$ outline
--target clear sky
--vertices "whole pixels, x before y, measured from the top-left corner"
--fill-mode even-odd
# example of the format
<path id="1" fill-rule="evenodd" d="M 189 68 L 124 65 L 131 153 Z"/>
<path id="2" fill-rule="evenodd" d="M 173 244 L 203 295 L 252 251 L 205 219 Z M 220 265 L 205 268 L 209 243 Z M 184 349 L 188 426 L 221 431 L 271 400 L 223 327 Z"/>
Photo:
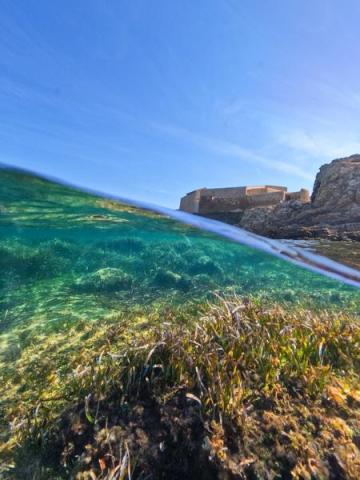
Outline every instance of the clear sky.
<path id="1" fill-rule="evenodd" d="M 180 196 L 196 187 L 233 186 L 248 184 L 284 184 L 295 190 L 303 186 L 311 189 L 314 177 L 320 165 L 334 158 L 360 152 L 360 0 L 0 0 L 0 162 L 30 169 L 87 187 L 135 199 L 176 207 Z"/>

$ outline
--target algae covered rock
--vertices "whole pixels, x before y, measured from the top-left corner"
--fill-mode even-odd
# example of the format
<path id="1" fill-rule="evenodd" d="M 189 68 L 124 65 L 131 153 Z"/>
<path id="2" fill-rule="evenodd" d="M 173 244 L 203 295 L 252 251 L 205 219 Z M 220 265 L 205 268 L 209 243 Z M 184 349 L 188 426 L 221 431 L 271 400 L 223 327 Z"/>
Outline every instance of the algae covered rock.
<path id="1" fill-rule="evenodd" d="M 75 283 L 74 286 L 75 290 L 80 292 L 93 293 L 99 292 L 104 293 L 110 293 L 122 290 L 126 290 L 131 288 L 133 280 L 131 276 L 119 269 L 110 267 L 100 269 L 92 273 L 81 276 Z"/>
<path id="2" fill-rule="evenodd" d="M 57 275 L 68 265 L 65 260 L 46 243 L 37 245 L 29 244 L 25 244 L 16 240 L 15 241 L 6 243 L 0 246 L 0 272 L 4 275 L 15 275 L 23 280 L 28 279 L 35 279 L 46 278 Z"/>
<path id="3" fill-rule="evenodd" d="M 179 274 L 168 270 L 158 270 L 154 276 L 153 281 L 154 285 L 163 288 L 176 288 L 182 290 L 188 290 L 191 286 L 191 280 L 188 276 Z"/>
<path id="4" fill-rule="evenodd" d="M 213 261 L 210 257 L 206 256 L 202 256 L 196 261 L 190 265 L 189 269 L 189 273 L 194 275 L 199 274 L 205 274 L 210 275 L 215 274 L 219 274 L 223 273 L 222 270 L 217 263 Z"/>
<path id="5" fill-rule="evenodd" d="M 296 299 L 296 292 L 294 290 L 290 289 L 286 289 L 283 293 L 283 299 L 286 301 L 295 301 Z"/>

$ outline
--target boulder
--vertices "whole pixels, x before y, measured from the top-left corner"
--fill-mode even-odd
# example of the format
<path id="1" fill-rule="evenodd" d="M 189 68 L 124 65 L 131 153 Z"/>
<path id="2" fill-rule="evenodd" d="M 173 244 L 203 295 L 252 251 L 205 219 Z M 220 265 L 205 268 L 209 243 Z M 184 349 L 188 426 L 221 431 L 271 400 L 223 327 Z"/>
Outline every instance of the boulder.
<path id="1" fill-rule="evenodd" d="M 106 267 L 91 273 L 86 274 L 77 279 L 73 286 L 76 291 L 86 293 L 113 293 L 117 291 L 131 289 L 133 281 L 132 277 L 128 274 L 122 271 L 121 269 Z"/>
<path id="2" fill-rule="evenodd" d="M 311 199 L 312 206 L 317 209 L 323 208 L 329 211 L 336 208 L 336 211 L 347 209 L 360 208 L 360 155 L 354 155 L 349 157 L 335 160 L 328 164 L 323 165 L 316 177 L 313 191 Z"/>

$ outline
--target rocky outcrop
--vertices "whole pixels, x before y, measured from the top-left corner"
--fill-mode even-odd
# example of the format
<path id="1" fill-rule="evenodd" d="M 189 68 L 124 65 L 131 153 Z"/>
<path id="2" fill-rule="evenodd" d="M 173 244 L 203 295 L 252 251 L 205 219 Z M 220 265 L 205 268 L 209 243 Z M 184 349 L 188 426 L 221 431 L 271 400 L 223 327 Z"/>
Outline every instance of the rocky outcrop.
<path id="1" fill-rule="evenodd" d="M 273 207 L 258 207 L 245 211 L 241 219 L 239 226 L 259 234 L 276 238 L 306 238 L 321 237 L 339 239 L 348 238 L 360 240 L 360 155 L 354 155 L 349 157 L 335 160 L 328 164 L 322 166 L 316 177 L 311 202 L 305 204 L 298 201 L 287 201 Z"/>

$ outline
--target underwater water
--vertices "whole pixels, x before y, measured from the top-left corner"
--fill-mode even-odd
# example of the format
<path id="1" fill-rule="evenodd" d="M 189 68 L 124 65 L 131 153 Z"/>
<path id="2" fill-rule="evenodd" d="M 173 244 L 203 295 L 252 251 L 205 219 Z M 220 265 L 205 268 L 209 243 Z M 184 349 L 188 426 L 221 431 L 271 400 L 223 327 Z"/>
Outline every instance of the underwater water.
<path id="1" fill-rule="evenodd" d="M 300 305 L 317 309 L 337 309 L 360 315 L 360 289 L 306 269 L 273 255 L 182 223 L 162 214 L 91 194 L 19 171 L 2 168 L 0 174 L 0 382 L 2 386 L 0 405 L 0 441 L 7 442 L 11 435 L 9 423 L 26 404 L 36 405 L 39 394 L 34 386 L 42 381 L 44 392 L 61 369 L 56 364 L 58 356 L 66 369 L 67 358 L 77 347 L 74 337 L 89 325 L 101 330 L 102 322 L 109 320 L 117 322 L 127 316 L 136 315 L 140 318 L 170 308 L 197 310 L 204 302 L 213 300 L 215 295 L 237 294 L 243 298 L 260 298 L 267 302 L 279 302 L 289 306 Z M 53 372 L 50 364 L 38 367 L 38 360 L 31 362 L 37 350 L 52 354 Z M 140 327 L 146 329 L 146 322 Z"/>
<path id="2" fill-rule="evenodd" d="M 211 299 L 213 293 L 236 293 L 243 296 L 258 296 L 271 300 L 309 304 L 321 308 L 339 307 L 360 313 L 360 294 L 357 289 L 298 267 L 268 254 L 183 224 L 159 214 L 93 195 L 14 170 L 2 169 L 0 173 L 1 190 L 0 197 L 0 314 L 1 350 L 12 347 L 9 339 L 35 330 L 47 332 L 53 329 L 64 329 L 80 320 L 91 322 L 120 310 L 147 309 L 172 304 L 182 305 Z"/>
<path id="3" fill-rule="evenodd" d="M 0 313 L 1 349 L 5 348 L 10 336 L 26 332 L 64 328 L 79 320 L 93 321 L 120 310 L 151 308 L 157 305 L 193 303 L 211 298 L 213 292 L 258 296 L 279 301 L 308 303 L 318 307 L 340 307 L 359 313 L 359 290 L 303 269 L 268 254 L 191 227 L 156 213 L 92 195 L 24 173 L 2 168 L 0 172 L 1 189 L 0 200 L 1 215 L 0 220 Z"/>

